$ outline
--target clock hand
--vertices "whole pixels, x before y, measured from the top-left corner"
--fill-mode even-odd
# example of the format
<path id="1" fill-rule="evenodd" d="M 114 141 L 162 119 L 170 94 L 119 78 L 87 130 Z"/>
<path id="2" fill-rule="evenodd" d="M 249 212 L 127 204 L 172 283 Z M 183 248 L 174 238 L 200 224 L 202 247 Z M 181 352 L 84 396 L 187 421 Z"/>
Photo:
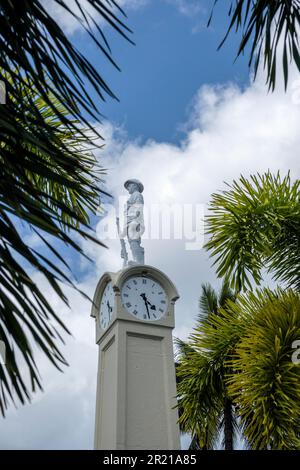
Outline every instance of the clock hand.
<path id="1" fill-rule="evenodd" d="M 151 307 L 150 306 L 151 310 L 156 310 L 156 306 L 153 304 L 151 304 L 147 299 L 147 302 Z"/>
<path id="2" fill-rule="evenodd" d="M 145 294 L 144 293 L 142 294 L 141 295 L 145 302 L 146 303 L 149 305 L 150 305 L 150 309 L 152 310 L 156 310 L 156 306 L 150 302 L 148 300 Z"/>
<path id="3" fill-rule="evenodd" d="M 143 298 L 143 299 L 145 303 L 146 308 L 148 316 L 149 320 L 150 319 L 150 315 L 149 311 L 148 304 L 149 303 L 146 297 L 146 295 L 147 294 L 143 293 L 139 295 Z"/>
<path id="4" fill-rule="evenodd" d="M 112 308 L 109 303 L 109 301 L 107 301 L 107 304 L 109 316 L 109 321 L 110 319 L 110 313 L 112 312 Z"/>

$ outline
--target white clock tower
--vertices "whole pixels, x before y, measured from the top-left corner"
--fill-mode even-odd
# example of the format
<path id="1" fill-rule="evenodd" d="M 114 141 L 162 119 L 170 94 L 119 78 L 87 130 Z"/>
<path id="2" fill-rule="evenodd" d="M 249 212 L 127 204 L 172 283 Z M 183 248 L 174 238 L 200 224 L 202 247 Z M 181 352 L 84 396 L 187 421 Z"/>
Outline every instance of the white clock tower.
<path id="1" fill-rule="evenodd" d="M 96 341 L 99 347 L 99 356 L 97 386 L 95 434 L 95 449 L 122 450 L 126 449 L 141 450 L 180 449 L 180 443 L 176 394 L 176 383 L 172 336 L 174 325 L 174 305 L 179 296 L 174 285 L 167 276 L 155 267 L 134 263 L 115 273 L 106 272 L 98 282 L 93 300 L 92 315 L 96 321 Z"/>
<path id="2" fill-rule="evenodd" d="M 96 341 L 99 346 L 99 357 L 96 404 L 95 449 L 179 449 L 180 445 L 176 399 L 176 385 L 172 338 L 172 330 L 174 326 L 174 303 L 179 297 L 175 287 L 165 274 L 152 266 L 140 265 L 126 268 L 115 274 L 106 272 L 100 280 L 95 291 L 92 315 L 96 320 Z"/>

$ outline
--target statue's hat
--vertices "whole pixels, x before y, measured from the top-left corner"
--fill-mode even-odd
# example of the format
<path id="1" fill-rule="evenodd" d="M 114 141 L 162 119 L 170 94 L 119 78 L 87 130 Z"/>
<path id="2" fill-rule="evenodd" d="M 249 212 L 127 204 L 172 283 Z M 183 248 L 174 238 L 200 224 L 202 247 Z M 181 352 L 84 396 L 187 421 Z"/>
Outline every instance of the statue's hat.
<path id="1" fill-rule="evenodd" d="M 142 183 L 137 179 L 131 178 L 133 179 L 129 179 L 125 181 L 124 186 L 127 190 L 129 185 L 129 184 L 133 183 L 137 185 L 138 187 L 139 192 L 142 193 L 144 189 L 144 187 Z"/>

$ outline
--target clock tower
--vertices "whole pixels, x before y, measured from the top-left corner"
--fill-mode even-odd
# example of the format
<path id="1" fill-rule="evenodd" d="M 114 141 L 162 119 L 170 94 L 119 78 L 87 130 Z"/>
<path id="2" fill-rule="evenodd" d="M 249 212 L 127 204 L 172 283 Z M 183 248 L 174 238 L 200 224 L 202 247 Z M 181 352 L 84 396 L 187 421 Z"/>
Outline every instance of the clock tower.
<path id="1" fill-rule="evenodd" d="M 174 305 L 179 296 L 175 286 L 167 276 L 157 268 L 135 262 L 116 273 L 106 272 L 98 282 L 93 301 L 92 312 L 96 325 L 96 342 L 99 347 L 99 355 L 97 385 L 95 430 L 95 449 L 126 450 L 155 450 L 180 449 L 180 443 L 176 394 L 176 382 L 172 335 L 174 324 Z"/>

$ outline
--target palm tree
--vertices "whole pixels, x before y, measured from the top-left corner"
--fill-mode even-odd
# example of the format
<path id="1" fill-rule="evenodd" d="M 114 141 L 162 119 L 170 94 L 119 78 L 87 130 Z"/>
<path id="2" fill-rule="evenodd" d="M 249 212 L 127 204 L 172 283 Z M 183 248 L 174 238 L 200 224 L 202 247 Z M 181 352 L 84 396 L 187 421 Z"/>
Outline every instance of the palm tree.
<path id="1" fill-rule="evenodd" d="M 228 421 L 237 426 L 248 447 L 252 449 L 293 450 L 300 449 L 300 367 L 292 361 L 294 349 L 293 345 L 300 337 L 300 294 L 290 289 L 285 291 L 278 289 L 274 292 L 266 289 L 239 296 L 235 299 L 228 299 L 224 307 L 218 308 L 218 314 L 210 314 L 207 320 L 199 322 L 190 338 L 189 344 L 179 343 L 181 357 L 178 369 L 179 422 L 183 430 L 192 434 L 194 448 L 213 448 L 226 414 L 226 398 L 229 411 L 234 411 L 233 418 Z M 229 426 L 225 447 L 231 448 L 232 434 Z"/>
<path id="2" fill-rule="evenodd" d="M 3 166 L 1 186 L 2 203 L 0 207 L 1 222 L 0 227 L 1 238 L 0 245 L 0 338 L 6 345 L 6 366 L 0 366 L 0 409 L 3 414 L 10 400 L 14 400 L 13 390 L 22 403 L 30 397 L 29 388 L 24 377 L 24 367 L 20 367 L 21 357 L 28 369 L 28 382 L 34 391 L 36 387 L 41 388 L 41 382 L 32 350 L 32 343 L 38 345 L 52 363 L 57 367 L 66 363 L 56 344 L 60 337 L 58 329 L 69 332 L 52 308 L 48 301 L 25 269 L 24 264 L 43 273 L 56 293 L 62 300 L 67 301 L 61 286 L 61 282 L 73 285 L 68 272 L 68 267 L 62 255 L 55 249 L 53 240 L 57 239 L 83 253 L 80 247 L 71 237 L 71 233 L 77 231 L 87 238 L 95 240 L 88 230 L 89 220 L 87 210 L 95 210 L 99 199 L 99 191 L 97 184 L 103 171 L 96 162 L 89 144 L 91 137 L 85 129 L 78 127 L 77 131 L 69 128 L 53 115 L 52 108 L 39 96 L 32 83 L 28 82 L 24 90 L 23 103 L 33 99 L 42 117 L 44 125 L 51 126 L 52 140 L 52 151 L 35 144 L 35 137 L 38 133 L 38 124 L 33 124 L 31 115 L 26 115 L 26 121 L 18 120 L 18 127 L 20 134 L 24 131 L 32 134 L 32 142 L 20 141 L 19 154 L 15 155 L 6 132 L 1 134 L 0 150 L 10 156 L 11 165 Z M 42 250 L 26 245 L 16 225 L 18 218 L 41 240 Z M 69 111 L 52 95 L 52 102 L 64 117 Z M 42 252 L 46 248 L 57 259 L 55 263 Z M 29 162 L 23 156 L 30 152 L 31 158 Z M 64 154 L 64 161 L 57 157 Z"/>
<path id="3" fill-rule="evenodd" d="M 6 366 L 0 365 L 0 409 L 3 414 L 10 401 L 20 400 L 21 404 L 30 398 L 30 392 L 42 387 L 32 348 L 34 342 L 57 368 L 66 363 L 57 346 L 61 331 L 68 331 L 30 275 L 30 270 L 34 269 L 42 273 L 58 296 L 67 303 L 61 282 L 72 284 L 70 272 L 63 253 L 54 246 L 56 241 L 63 248 L 67 246 L 82 254 L 81 245 L 74 240 L 74 234 L 84 237 L 99 243 L 93 236 L 89 221 L 89 215 L 95 212 L 99 202 L 99 183 L 103 172 L 96 163 L 92 150 L 101 147 L 97 141 L 102 138 L 93 128 L 92 119 L 100 120 L 99 102 L 107 97 L 116 98 L 96 68 L 75 46 L 52 16 L 43 1 L 36 0 L 20 2 L 16 0 L 2 0 L 0 8 L 0 78 L 6 89 L 6 103 L 0 106 L 0 284 L 0 340 L 6 344 Z M 68 0 L 52 0 L 55 5 L 77 21 L 106 59 L 117 68 L 108 43 L 98 19 L 128 40 L 130 31 L 121 18 L 126 16 L 114 0 L 97 0 L 75 1 L 72 9 Z M 54 261 L 40 250 L 27 246 L 23 239 L 20 226 L 25 227 L 33 232 L 54 257 Z M 20 365 L 23 360 L 28 370 L 28 375 Z M 87 86 L 96 93 L 92 98 Z"/>
<path id="4" fill-rule="evenodd" d="M 214 448 L 217 444 L 220 433 L 224 433 L 223 445 L 226 450 L 232 450 L 234 446 L 234 439 L 238 426 L 232 401 L 227 392 L 225 381 L 225 370 L 224 363 L 211 362 L 206 352 L 201 348 L 201 330 L 211 324 L 212 318 L 221 316 L 220 309 L 225 308 L 228 300 L 234 301 L 235 297 L 225 280 L 218 296 L 210 284 L 202 285 L 202 291 L 199 304 L 200 312 L 196 329 L 197 335 L 192 334 L 188 343 L 178 339 L 176 341 L 179 352 L 177 367 L 178 387 L 179 422 L 182 431 L 191 433 L 192 437 L 191 448 L 205 450 Z"/>
<path id="5" fill-rule="evenodd" d="M 264 175 L 252 176 L 248 179 L 241 177 L 239 181 L 234 181 L 228 190 L 212 195 L 209 209 L 212 213 L 207 218 L 207 233 L 211 235 L 206 247 L 215 259 L 214 263 L 217 267 L 217 274 L 221 277 L 226 274 L 232 278 L 232 286 L 238 291 L 245 288 L 252 288 L 252 280 L 259 284 L 262 279 L 262 270 L 266 269 L 276 280 L 291 288 L 300 289 L 300 223 L 299 194 L 300 180 L 292 182 L 289 174 L 283 178 L 278 174 L 274 176 L 268 172 Z"/>
<path id="6" fill-rule="evenodd" d="M 214 347 L 209 354 L 211 360 L 216 359 L 225 361 L 227 371 L 226 382 L 228 393 L 234 404 L 236 414 L 240 422 L 243 435 L 251 449 L 286 449 L 300 449 L 300 367 L 292 361 L 294 342 L 300 338 L 300 294 L 290 289 L 284 291 L 279 289 L 273 292 L 265 289 L 260 291 L 250 292 L 237 298 L 236 302 L 229 301 L 219 317 L 212 318 L 212 325 L 204 331 L 202 347 L 206 348 L 213 343 Z M 228 361 L 228 350 L 233 352 Z"/>
<path id="7" fill-rule="evenodd" d="M 236 32 L 241 30 L 242 36 L 237 53 L 237 57 L 249 51 L 249 66 L 254 65 L 254 72 L 256 77 L 259 65 L 262 61 L 264 67 L 267 71 L 267 83 L 270 89 L 275 90 L 278 56 L 278 49 L 282 51 L 282 62 L 285 87 L 287 87 L 288 81 L 289 64 L 293 62 L 300 71 L 300 58 L 298 34 L 300 23 L 300 4 L 299 0 L 292 0 L 288 1 L 284 0 L 234 0 L 230 2 L 229 11 L 229 25 L 226 34 L 219 47 L 222 47 L 227 38 L 232 31 Z M 209 21 L 210 25 L 214 9 L 214 7 Z M 214 6 L 219 2 L 215 0 Z"/>
<path id="8" fill-rule="evenodd" d="M 88 127 L 92 128 L 92 124 L 86 117 L 101 119 L 97 100 L 87 91 L 87 85 L 91 86 L 99 100 L 104 100 L 108 96 L 117 99 L 97 69 L 88 59 L 72 42 L 50 12 L 57 10 L 61 14 L 71 17 L 79 26 L 82 32 L 86 32 L 92 42 L 99 51 L 115 68 L 119 69 L 114 59 L 103 29 L 108 26 L 132 43 L 128 35 L 132 32 L 121 19 L 126 19 L 125 12 L 120 8 L 115 0 L 80 0 L 72 2 L 65 0 L 53 0 L 52 10 L 41 0 L 23 1 L 21 9 L 19 0 L 2 0 L 0 7 L 0 67 L 2 71 L 10 74 L 13 78 L 13 85 L 6 82 L 8 95 L 14 97 L 19 106 L 19 113 L 25 109 L 22 105 L 23 87 L 30 80 L 37 92 L 53 110 L 53 114 L 71 127 L 75 125 L 72 119 L 76 117 L 80 122 L 85 122 Z M 17 107 L 6 107 L 7 117 L 1 113 L 1 128 L 17 117 Z M 60 100 L 70 114 L 62 117 L 59 110 L 51 99 L 51 94 Z M 27 103 L 33 115 L 40 116 L 34 101 Z"/>
<path id="9" fill-rule="evenodd" d="M 234 181 L 227 191 L 212 196 L 210 207 L 212 214 L 207 217 L 208 233 L 212 236 L 206 245 L 215 259 L 218 276 L 229 275 L 232 279 L 231 286 L 238 290 L 249 289 L 248 293 L 239 297 L 235 303 L 229 301 L 218 320 L 213 319 L 214 328 L 206 331 L 201 343 L 204 349 L 213 343 L 218 359 L 226 358 L 229 350 L 233 352 L 227 365 L 234 372 L 228 374 L 226 381 L 228 392 L 235 405 L 235 409 L 243 427 L 243 433 L 251 447 L 255 449 L 300 449 L 300 373 L 299 366 L 293 363 L 293 344 L 300 339 L 300 277 L 299 273 L 300 261 L 299 237 L 300 231 L 299 188 L 299 179 L 292 183 L 289 174 L 283 178 L 278 174 L 274 176 L 269 172 L 263 175 L 251 176 L 248 180 L 242 176 L 239 181 Z M 270 273 L 274 279 L 282 283 L 286 290 L 278 289 L 273 292 L 267 289 L 252 291 L 252 280 L 259 284 L 263 277 L 263 269 Z"/>

